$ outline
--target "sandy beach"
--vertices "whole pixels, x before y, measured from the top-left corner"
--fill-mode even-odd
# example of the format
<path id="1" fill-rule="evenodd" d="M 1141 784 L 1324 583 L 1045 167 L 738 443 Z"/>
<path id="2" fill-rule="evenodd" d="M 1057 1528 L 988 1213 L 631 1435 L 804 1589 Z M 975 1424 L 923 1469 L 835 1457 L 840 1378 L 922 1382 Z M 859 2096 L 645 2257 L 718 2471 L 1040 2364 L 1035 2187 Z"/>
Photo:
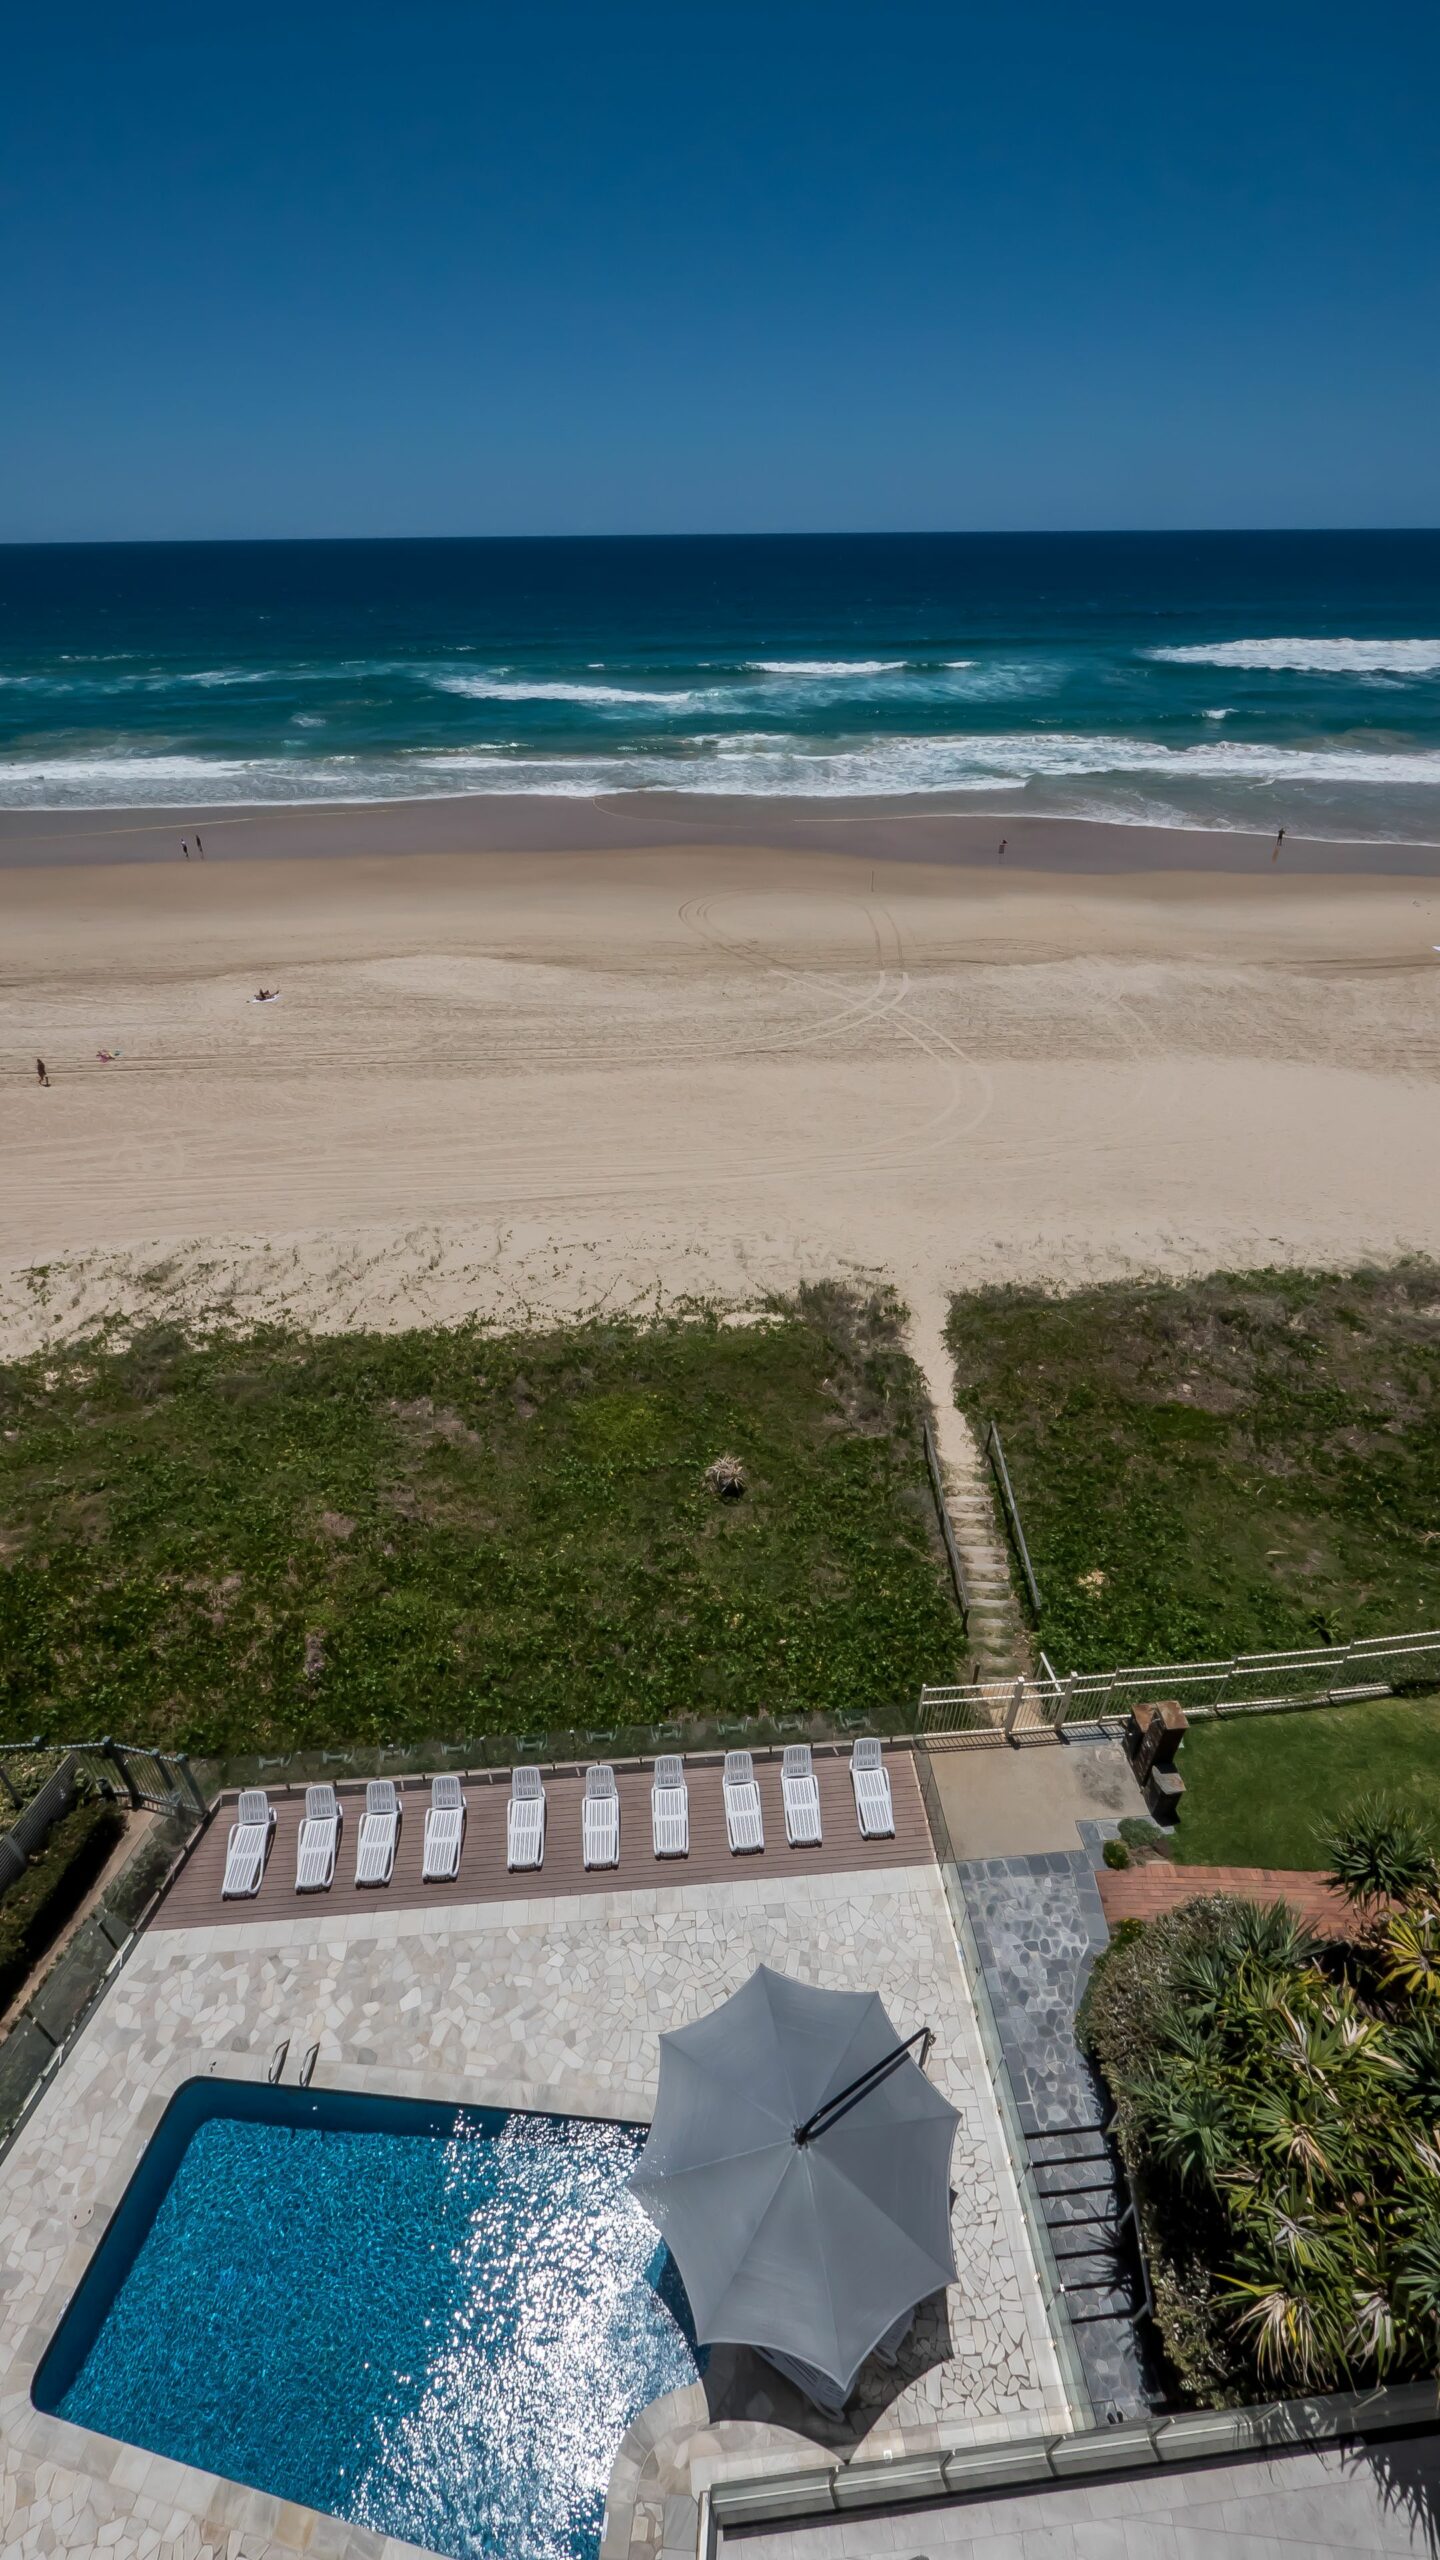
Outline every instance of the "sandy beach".
<path id="1" fill-rule="evenodd" d="M 947 1289 L 968 1282 L 1440 1251 L 1440 856 L 1429 850 L 1287 846 L 1273 867 L 1266 839 L 1190 836 L 1030 822 L 998 865 L 994 819 L 872 817 L 867 829 L 792 808 L 766 841 L 752 806 L 731 814 L 752 840 L 662 841 L 616 814 L 534 805 L 520 842 L 496 843 L 494 810 L 458 845 L 426 810 L 256 813 L 208 827 L 205 864 L 178 860 L 179 826 L 144 812 L 8 825 L 0 852 L 0 1052 L 5 1098 L 0 1340 L 13 1352 L 116 1311 L 285 1313 L 328 1324 L 532 1315 L 709 1295 L 740 1302 L 807 1276 L 849 1272 L 893 1279 L 933 1341 Z"/>

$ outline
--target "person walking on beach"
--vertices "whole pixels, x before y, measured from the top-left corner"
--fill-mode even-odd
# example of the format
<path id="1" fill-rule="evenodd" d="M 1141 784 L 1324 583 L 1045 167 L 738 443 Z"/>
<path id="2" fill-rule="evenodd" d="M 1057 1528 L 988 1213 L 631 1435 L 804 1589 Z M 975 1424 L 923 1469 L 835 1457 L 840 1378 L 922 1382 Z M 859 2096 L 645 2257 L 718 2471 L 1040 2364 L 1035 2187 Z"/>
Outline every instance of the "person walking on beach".
<path id="1" fill-rule="evenodd" d="M 1272 863 L 1276 861 L 1283 843 L 1286 829 L 1282 826 L 1278 830 L 1271 857 Z"/>
<path id="2" fill-rule="evenodd" d="M 37 1056 L 36 1060 L 37 1084 L 42 1087 L 49 1087 L 50 1081 L 45 1063 L 42 1058 Z"/>
<path id="3" fill-rule="evenodd" d="M 182 838 L 182 856 L 187 862 L 190 858 L 188 840 Z"/>
<path id="4" fill-rule="evenodd" d="M 1005 857 L 1008 839 L 1002 839 L 999 844 L 997 860 L 1003 864 Z"/>
<path id="5" fill-rule="evenodd" d="M 203 860 L 205 858 L 203 852 L 203 842 L 197 829 L 195 840 L 196 851 L 199 858 Z"/>

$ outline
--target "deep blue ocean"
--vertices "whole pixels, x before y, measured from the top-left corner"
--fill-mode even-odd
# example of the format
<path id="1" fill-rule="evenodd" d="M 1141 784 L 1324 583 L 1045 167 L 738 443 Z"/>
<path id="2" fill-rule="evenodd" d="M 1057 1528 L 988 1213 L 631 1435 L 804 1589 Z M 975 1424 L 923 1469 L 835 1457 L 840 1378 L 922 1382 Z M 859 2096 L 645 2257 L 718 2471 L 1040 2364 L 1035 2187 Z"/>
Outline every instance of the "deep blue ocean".
<path id="1" fill-rule="evenodd" d="M 0 548 L 0 807 L 202 806 L 511 791 L 582 796 L 623 789 L 818 797 L 962 793 L 980 808 L 1440 841 L 1440 532 L 1159 536 L 890 536 L 249 543 Z"/>

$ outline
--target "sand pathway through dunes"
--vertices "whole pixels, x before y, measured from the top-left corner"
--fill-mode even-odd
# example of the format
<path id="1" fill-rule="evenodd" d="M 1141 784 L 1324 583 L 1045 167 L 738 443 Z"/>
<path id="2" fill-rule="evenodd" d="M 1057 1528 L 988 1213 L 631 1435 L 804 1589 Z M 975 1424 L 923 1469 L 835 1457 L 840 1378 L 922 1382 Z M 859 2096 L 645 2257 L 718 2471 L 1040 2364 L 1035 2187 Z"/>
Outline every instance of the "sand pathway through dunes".
<path id="1" fill-rule="evenodd" d="M 1249 880 L 1196 874 L 1059 878 L 887 863 L 874 893 L 868 861 L 726 846 L 659 853 L 483 855 L 0 872 L 0 1140 L 4 1153 L 0 1339 L 14 1349 L 117 1306 L 216 1303 L 338 1322 L 432 1319 L 755 1292 L 828 1272 L 884 1273 L 935 1335 L 950 1286 L 1007 1275 L 1083 1278 L 1134 1267 L 1440 1250 L 1440 964 L 1433 952 L 1440 895 L 1414 879 Z M 257 1011 L 246 1000 L 258 982 L 283 986 L 284 1003 Z"/>

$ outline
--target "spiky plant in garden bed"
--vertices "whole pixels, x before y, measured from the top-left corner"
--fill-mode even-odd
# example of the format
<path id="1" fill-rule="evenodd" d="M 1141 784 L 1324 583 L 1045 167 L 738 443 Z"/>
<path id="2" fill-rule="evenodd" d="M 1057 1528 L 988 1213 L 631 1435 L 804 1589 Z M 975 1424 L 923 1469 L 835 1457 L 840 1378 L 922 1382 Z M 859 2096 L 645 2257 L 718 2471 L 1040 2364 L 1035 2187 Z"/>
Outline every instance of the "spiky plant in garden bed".
<path id="1" fill-rule="evenodd" d="M 1410 1810 L 1379 1796 L 1364 1799 L 1323 1840 L 1331 1879 L 1356 1909 L 1373 1912 L 1386 1902 L 1434 1891 L 1439 1881 L 1434 1851 L 1425 1830 Z"/>
<path id="2" fill-rule="evenodd" d="M 1198 1902 L 1141 1929 L 1123 1929 L 1093 1972 L 1081 2031 L 1115 2094 L 1119 2135 L 1141 2210 L 1161 2328 L 1181 2382 L 1199 2398 L 1246 2399 L 1267 2391 L 1341 2388 L 1433 2370 L 1440 2337 L 1440 1999 L 1440 1964 L 1414 1963 L 1312 1939 L 1288 1913 L 1221 1899 Z M 1418 1933 L 1429 1919 L 1425 1905 L 1401 1914 Z"/>

